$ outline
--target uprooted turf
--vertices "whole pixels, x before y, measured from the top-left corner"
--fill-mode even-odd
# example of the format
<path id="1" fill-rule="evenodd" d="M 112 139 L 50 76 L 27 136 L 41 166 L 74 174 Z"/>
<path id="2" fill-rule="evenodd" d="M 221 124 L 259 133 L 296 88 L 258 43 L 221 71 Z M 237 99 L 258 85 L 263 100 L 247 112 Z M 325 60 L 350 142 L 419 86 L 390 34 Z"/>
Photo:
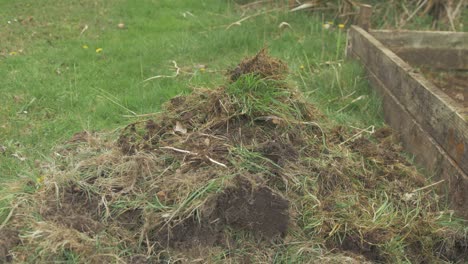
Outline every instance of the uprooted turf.
<path id="1" fill-rule="evenodd" d="M 463 223 L 443 208 L 440 198 L 427 186 L 431 183 L 402 157 L 389 129 L 380 129 L 368 137 L 366 131 L 335 127 L 284 80 L 287 67 L 280 61 L 272 59 L 263 51 L 231 70 L 230 83 L 215 89 L 195 89 L 191 95 L 175 97 L 165 105 L 165 111 L 153 119 L 130 124 L 116 135 L 91 132 L 80 132 L 56 150 L 56 159 L 43 165 L 44 176 L 29 184 L 38 190 L 16 196 L 10 214 L 0 232 L 5 239 L 0 245 L 0 259 L 19 262 L 36 261 L 50 261 L 154 263 L 165 262 L 299 263 L 319 260 L 324 263 L 401 262 L 409 261 L 419 263 L 467 261 L 467 230 Z"/>

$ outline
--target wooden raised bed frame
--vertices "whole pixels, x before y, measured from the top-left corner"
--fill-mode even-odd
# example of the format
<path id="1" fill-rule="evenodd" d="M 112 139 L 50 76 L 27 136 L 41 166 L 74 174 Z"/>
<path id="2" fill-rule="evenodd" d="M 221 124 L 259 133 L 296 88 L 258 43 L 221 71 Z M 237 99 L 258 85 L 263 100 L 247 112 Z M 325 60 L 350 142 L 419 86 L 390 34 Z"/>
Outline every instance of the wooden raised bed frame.
<path id="1" fill-rule="evenodd" d="M 468 33 L 405 31 L 390 31 L 378 30 L 368 32 L 358 26 L 352 26 L 348 33 L 347 55 L 360 61 L 365 67 L 371 85 L 375 88 L 382 99 L 385 120 L 399 135 L 401 141 L 406 150 L 414 155 L 417 163 L 423 167 L 438 180 L 444 180 L 443 184 L 438 184 L 438 190 L 445 194 L 452 208 L 456 211 L 458 215 L 468 220 L 468 109 L 456 102 L 424 77 L 417 68 L 413 68 L 409 63 L 418 67 L 428 67 L 447 70 L 468 70 Z"/>

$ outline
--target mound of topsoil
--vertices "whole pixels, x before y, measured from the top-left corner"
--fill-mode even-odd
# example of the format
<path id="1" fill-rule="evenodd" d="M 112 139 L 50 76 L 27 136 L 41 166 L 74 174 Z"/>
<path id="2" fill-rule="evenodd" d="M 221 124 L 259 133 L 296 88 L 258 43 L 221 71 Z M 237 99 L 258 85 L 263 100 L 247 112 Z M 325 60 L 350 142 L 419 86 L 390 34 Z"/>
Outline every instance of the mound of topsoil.
<path id="1" fill-rule="evenodd" d="M 284 79 L 287 67 L 283 62 L 270 58 L 263 49 L 259 54 L 245 60 L 231 71 L 230 82 L 216 89 L 196 89 L 189 95 L 175 97 L 165 105 L 165 111 L 153 119 L 135 122 L 120 131 L 116 140 L 115 134 L 79 133 L 56 150 L 54 161 L 43 165 L 43 175 L 33 184 L 35 191 L 20 195 L 13 201 L 11 213 L 0 229 L 0 261 L 32 262 L 69 261 L 92 263 L 124 262 L 129 263 L 298 263 L 319 261 L 325 263 L 404 262 L 426 263 L 467 261 L 466 227 L 444 209 L 439 197 L 426 187 L 430 184 L 402 155 L 389 130 L 384 128 L 369 136 L 361 130 L 334 125 L 303 99 L 301 93 L 291 88 Z"/>

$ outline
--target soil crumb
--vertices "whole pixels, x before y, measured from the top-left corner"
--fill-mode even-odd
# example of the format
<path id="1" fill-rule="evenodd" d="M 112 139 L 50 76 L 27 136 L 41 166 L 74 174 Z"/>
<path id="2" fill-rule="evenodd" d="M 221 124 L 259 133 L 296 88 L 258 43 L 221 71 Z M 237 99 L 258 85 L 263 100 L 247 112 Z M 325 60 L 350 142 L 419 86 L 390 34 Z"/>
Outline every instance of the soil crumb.
<path id="1" fill-rule="evenodd" d="M 216 214 L 228 225 L 253 232 L 257 237 L 262 238 L 271 239 L 277 237 L 285 237 L 289 220 L 289 202 L 279 194 L 275 192 L 267 186 L 254 186 L 246 179 L 242 180 L 238 180 L 238 185 L 234 187 L 230 187 L 224 190 L 223 194 L 217 196 Z"/>
<path id="2" fill-rule="evenodd" d="M 20 244 L 20 240 L 18 236 L 19 232 L 14 230 L 8 229 L 4 229 L 0 230 L 0 263 L 10 263 L 13 261 L 13 257 L 10 253 L 10 250 L 14 248 L 16 246 Z"/>

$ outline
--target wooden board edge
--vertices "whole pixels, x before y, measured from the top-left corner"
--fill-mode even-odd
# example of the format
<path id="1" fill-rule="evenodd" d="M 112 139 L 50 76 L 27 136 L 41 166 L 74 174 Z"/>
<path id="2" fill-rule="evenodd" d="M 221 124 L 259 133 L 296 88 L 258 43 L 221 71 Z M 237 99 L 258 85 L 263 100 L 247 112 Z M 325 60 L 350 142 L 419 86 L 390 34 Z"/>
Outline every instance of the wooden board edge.
<path id="1" fill-rule="evenodd" d="M 347 53 L 355 53 L 367 68 L 372 68 L 373 73 L 383 82 L 391 93 L 404 107 L 411 115 L 411 117 L 421 125 L 458 165 L 466 174 L 468 171 L 468 123 L 464 117 L 459 111 L 463 110 L 453 104 L 452 99 L 427 80 L 423 76 L 381 43 L 371 35 L 358 27 L 352 26 L 348 34 L 348 49 Z"/>
<path id="2" fill-rule="evenodd" d="M 382 100 L 386 123 L 397 132 L 405 150 L 415 155 L 415 162 L 427 170 L 433 172 L 436 180 L 444 179 L 445 183 L 438 187 L 438 192 L 443 194 L 449 201 L 450 207 L 456 211 L 459 216 L 468 219 L 468 182 L 468 175 L 464 173 L 452 159 L 447 155 L 445 151 L 412 117 L 410 113 L 398 101 L 372 71 L 366 67 L 366 71 L 371 85 L 375 87 Z M 355 54 L 350 51 L 349 56 L 356 58 L 360 58 Z"/>

